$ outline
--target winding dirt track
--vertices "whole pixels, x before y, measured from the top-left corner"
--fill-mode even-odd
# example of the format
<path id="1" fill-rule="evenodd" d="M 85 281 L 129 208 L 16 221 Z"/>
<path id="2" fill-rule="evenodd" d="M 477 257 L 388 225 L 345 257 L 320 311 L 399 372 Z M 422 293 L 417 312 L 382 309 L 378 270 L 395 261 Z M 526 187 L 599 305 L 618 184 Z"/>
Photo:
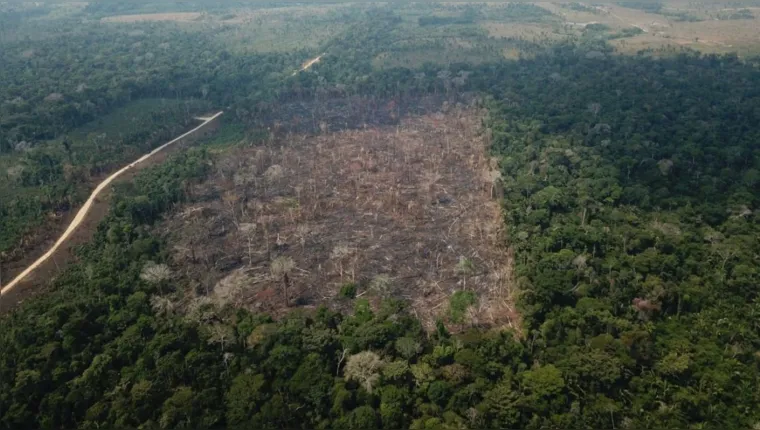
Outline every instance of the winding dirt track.
<path id="1" fill-rule="evenodd" d="M 9 292 L 26 277 L 41 265 L 54 254 L 59 247 L 65 243 L 77 228 L 86 218 L 90 209 L 98 196 L 108 185 L 121 175 L 138 164 L 142 163 L 161 151 L 170 146 L 203 128 L 209 123 L 223 114 L 221 111 L 212 116 L 196 118 L 203 121 L 203 123 L 189 131 L 153 150 L 109 176 L 97 186 L 64 232 L 50 249 L 9 283 L 0 290 L 0 296 L 4 295 Z"/>

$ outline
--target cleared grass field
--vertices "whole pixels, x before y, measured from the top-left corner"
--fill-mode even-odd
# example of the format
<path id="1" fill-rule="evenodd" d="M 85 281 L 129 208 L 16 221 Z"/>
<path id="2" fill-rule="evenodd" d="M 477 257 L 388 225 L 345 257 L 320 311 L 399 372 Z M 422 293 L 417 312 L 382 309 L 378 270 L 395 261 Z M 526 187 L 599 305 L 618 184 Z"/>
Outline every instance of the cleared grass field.
<path id="1" fill-rule="evenodd" d="M 257 19 L 241 24 L 231 25 L 215 37 L 216 41 L 232 51 L 240 53 L 251 52 L 289 52 L 302 49 L 317 49 L 324 43 L 344 30 L 348 25 L 333 23 L 327 23 L 322 20 L 312 19 L 292 20 L 274 19 Z"/>
<path id="2" fill-rule="evenodd" d="M 529 40 L 560 40 L 568 36 L 561 26 L 555 23 L 513 23 L 491 22 L 485 22 L 480 25 L 488 32 L 489 36 L 497 38 L 523 38 Z"/>
<path id="3" fill-rule="evenodd" d="M 697 22 L 684 22 L 674 23 L 666 27 L 660 27 L 651 33 L 641 34 L 628 39 L 617 40 L 612 43 L 621 53 L 632 53 L 646 48 L 659 49 L 667 47 L 679 48 L 686 47 L 707 53 L 724 53 L 735 52 L 741 55 L 757 55 L 760 51 L 760 21 L 756 20 L 717 20 Z"/>
<path id="4" fill-rule="evenodd" d="M 536 4 L 554 13 L 562 19 L 566 28 L 572 33 L 580 35 L 587 24 L 602 24 L 610 28 L 609 34 L 629 28 L 637 28 L 643 31 L 639 34 L 609 41 L 620 53 L 631 54 L 648 49 L 673 52 L 686 48 L 708 53 L 723 53 L 736 52 L 741 55 L 751 55 L 760 53 L 760 22 L 757 18 L 760 14 L 760 8 L 735 6 L 729 8 L 726 3 L 699 3 L 677 0 L 662 3 L 662 8 L 650 12 L 614 4 L 578 3 L 572 8 L 569 3 L 551 3 L 541 2 Z M 756 17 L 753 19 L 732 19 L 734 15 L 745 9 Z M 500 29 L 495 31 L 507 32 L 510 30 Z"/>
<path id="5" fill-rule="evenodd" d="M 488 50 L 471 48 L 447 41 L 441 47 L 429 48 L 422 48 L 401 52 L 385 52 L 375 57 L 372 62 L 373 67 L 380 69 L 398 67 L 415 68 L 420 67 L 426 63 L 430 63 L 444 65 L 455 63 L 462 63 L 477 64 L 489 61 L 497 61 L 501 59 L 503 55 L 501 49 Z"/>
<path id="6" fill-rule="evenodd" d="M 161 13 L 143 14 L 121 15 L 106 17 L 101 19 L 102 22 L 111 22 L 126 23 L 150 21 L 163 21 L 186 22 L 191 22 L 199 20 L 203 15 L 202 13 L 194 12 L 178 12 L 176 13 Z"/>
<path id="7" fill-rule="evenodd" d="M 318 49 L 327 41 L 343 32 L 350 24 L 350 20 L 341 19 L 341 11 L 352 5 L 345 4 L 330 5 L 278 7 L 257 9 L 247 8 L 235 9 L 226 14 L 213 15 L 213 23 L 223 26 L 221 31 L 216 32 L 215 40 L 226 49 L 239 53 L 254 52 L 264 53 L 271 52 L 290 52 L 303 49 L 308 50 Z"/>

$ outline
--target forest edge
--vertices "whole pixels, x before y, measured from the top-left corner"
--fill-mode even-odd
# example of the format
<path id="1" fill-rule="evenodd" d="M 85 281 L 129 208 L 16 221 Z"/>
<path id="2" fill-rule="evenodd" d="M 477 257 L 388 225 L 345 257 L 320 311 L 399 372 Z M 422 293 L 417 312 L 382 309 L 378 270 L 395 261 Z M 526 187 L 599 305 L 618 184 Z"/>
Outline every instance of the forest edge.
<path id="1" fill-rule="evenodd" d="M 0 289 L 0 297 L 4 296 L 9 293 L 27 277 L 50 258 L 71 236 L 88 216 L 92 207 L 100 193 L 116 179 L 129 170 L 142 163 L 171 146 L 189 137 L 201 134 L 223 114 L 222 110 L 213 115 L 208 117 L 197 117 L 196 119 L 204 121 L 203 123 L 174 139 L 160 146 L 127 165 L 109 176 L 96 187 L 70 224 L 51 248 L 12 280 L 12 281 Z"/>

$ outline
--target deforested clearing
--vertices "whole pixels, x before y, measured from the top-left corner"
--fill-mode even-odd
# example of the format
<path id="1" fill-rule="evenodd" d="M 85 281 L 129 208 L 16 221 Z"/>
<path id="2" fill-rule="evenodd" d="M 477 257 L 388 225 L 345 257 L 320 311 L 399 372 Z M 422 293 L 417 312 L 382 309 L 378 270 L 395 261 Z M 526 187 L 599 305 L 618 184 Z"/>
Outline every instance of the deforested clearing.
<path id="1" fill-rule="evenodd" d="M 498 167 L 487 153 L 487 137 L 481 133 L 481 112 L 474 108 L 444 107 L 442 112 L 403 119 L 396 125 L 330 132 L 324 123 L 320 135 L 299 134 L 270 140 L 266 145 L 232 149 L 218 156 L 212 178 L 192 189 L 192 202 L 176 209 L 160 227 L 172 245 L 173 265 L 184 270 L 188 305 L 197 302 L 245 307 L 280 315 L 295 307 L 314 307 L 320 305 L 343 309 L 353 306 L 353 298 L 366 299 L 375 306 L 388 296 L 405 300 L 429 329 L 440 318 L 455 330 L 471 325 L 515 327 L 519 322 L 514 306 L 511 255 L 504 239 L 498 193 Z"/>

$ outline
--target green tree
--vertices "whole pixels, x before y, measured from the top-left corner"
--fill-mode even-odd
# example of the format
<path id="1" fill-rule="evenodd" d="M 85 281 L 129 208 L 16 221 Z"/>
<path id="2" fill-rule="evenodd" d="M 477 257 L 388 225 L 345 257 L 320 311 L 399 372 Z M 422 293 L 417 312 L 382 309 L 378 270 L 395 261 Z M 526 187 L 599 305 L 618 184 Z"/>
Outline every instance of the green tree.
<path id="1" fill-rule="evenodd" d="M 232 425 L 237 425 L 249 422 L 267 398 L 266 393 L 264 390 L 266 382 L 265 377 L 260 374 L 242 373 L 235 377 L 230 388 L 225 397 L 227 408 L 226 418 L 228 423 Z"/>

